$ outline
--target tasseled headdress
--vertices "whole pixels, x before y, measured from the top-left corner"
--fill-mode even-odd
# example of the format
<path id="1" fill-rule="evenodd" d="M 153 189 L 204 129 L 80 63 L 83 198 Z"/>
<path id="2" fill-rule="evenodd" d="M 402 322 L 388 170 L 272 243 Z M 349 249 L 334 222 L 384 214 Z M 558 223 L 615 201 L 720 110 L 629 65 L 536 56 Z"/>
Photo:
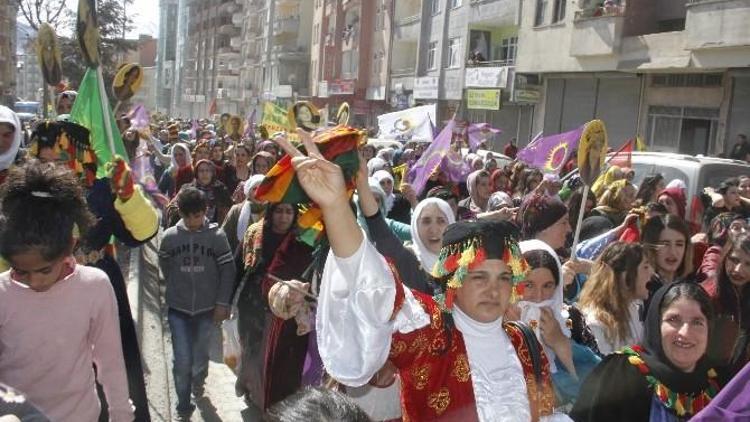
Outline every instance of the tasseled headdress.
<path id="1" fill-rule="evenodd" d="M 71 122 L 47 120 L 38 123 L 30 139 L 29 153 L 34 157 L 38 157 L 40 148 L 52 148 L 59 161 L 65 162 L 68 167 L 86 182 L 86 186 L 92 185 L 96 177 L 96 167 L 97 161 L 95 153 L 90 143 L 89 130 L 82 126 Z"/>
<path id="2" fill-rule="evenodd" d="M 448 226 L 443 236 L 443 245 L 437 261 L 432 271 L 432 275 L 441 281 L 444 292 L 444 308 L 449 311 L 452 307 L 454 296 L 457 289 L 461 287 L 467 274 L 488 259 L 500 259 L 506 263 L 511 270 L 514 295 L 512 301 L 521 293 L 517 288 L 519 284 L 525 277 L 528 270 L 528 265 L 523 257 L 518 244 L 518 230 L 512 223 L 504 222 L 480 221 L 461 221 Z"/>

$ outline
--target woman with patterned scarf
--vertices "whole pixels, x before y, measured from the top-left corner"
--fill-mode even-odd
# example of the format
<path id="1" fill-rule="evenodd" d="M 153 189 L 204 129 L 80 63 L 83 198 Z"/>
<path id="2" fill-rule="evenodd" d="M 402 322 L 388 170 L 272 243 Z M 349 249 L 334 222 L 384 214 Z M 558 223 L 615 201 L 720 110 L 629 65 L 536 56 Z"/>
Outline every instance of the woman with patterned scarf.
<path id="1" fill-rule="evenodd" d="M 286 280 L 300 279 L 312 261 L 312 248 L 298 240 L 296 227 L 298 212 L 296 205 L 281 203 L 269 204 L 264 218 L 249 227 L 245 234 L 243 243 L 245 271 L 243 279 L 238 289 L 239 329 L 242 348 L 242 360 L 235 388 L 238 395 L 244 395 L 246 402 L 262 411 L 297 391 L 301 384 L 311 325 L 309 321 L 298 321 L 292 318 L 285 320 L 273 315 L 269 306 L 269 293 L 279 278 Z"/>
<path id="2" fill-rule="evenodd" d="M 215 223 L 222 224 L 232 204 L 231 196 L 225 185 L 216 178 L 216 166 L 208 159 L 203 159 L 196 163 L 195 168 L 195 180 L 183 186 L 194 187 L 202 191 L 206 196 L 208 207 L 206 216 L 210 222 Z M 167 207 L 167 219 L 169 227 L 174 226 L 180 218 L 176 205 L 176 196 Z"/>

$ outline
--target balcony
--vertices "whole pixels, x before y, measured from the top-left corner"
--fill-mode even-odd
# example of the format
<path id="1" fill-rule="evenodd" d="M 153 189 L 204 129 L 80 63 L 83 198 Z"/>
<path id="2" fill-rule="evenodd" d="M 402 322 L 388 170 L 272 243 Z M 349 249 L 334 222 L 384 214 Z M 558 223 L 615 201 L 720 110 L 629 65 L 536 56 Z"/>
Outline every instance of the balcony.
<path id="1" fill-rule="evenodd" d="M 420 26 L 421 19 L 419 14 L 410 16 L 400 18 L 395 21 L 394 32 L 394 38 L 397 40 L 406 40 L 415 41 L 419 39 L 421 31 L 421 24 Z"/>
<path id="2" fill-rule="evenodd" d="M 597 7 L 586 9 L 576 12 L 570 45 L 570 55 L 574 57 L 607 56 L 618 54 L 622 38 L 625 19 L 623 6 L 617 6 Z"/>
<path id="3" fill-rule="evenodd" d="M 273 31 L 274 35 L 280 35 L 290 33 L 297 33 L 299 29 L 300 24 L 300 20 L 299 16 L 293 16 L 295 17 L 290 17 L 278 19 L 274 22 L 273 27 Z"/>
<path id="4" fill-rule="evenodd" d="M 342 0 L 342 6 L 345 10 L 356 6 L 360 6 L 362 0 Z"/>
<path id="5" fill-rule="evenodd" d="M 727 47 L 745 47 L 750 46 L 750 27 L 748 23 L 750 19 L 750 0 L 690 0 L 686 6 L 687 8 L 685 27 L 686 39 L 686 49 L 691 50 L 697 50 Z"/>
<path id="6" fill-rule="evenodd" d="M 218 32 L 221 34 L 231 36 L 235 36 L 240 35 L 241 29 L 230 22 L 228 23 L 223 24 L 218 28 Z"/>

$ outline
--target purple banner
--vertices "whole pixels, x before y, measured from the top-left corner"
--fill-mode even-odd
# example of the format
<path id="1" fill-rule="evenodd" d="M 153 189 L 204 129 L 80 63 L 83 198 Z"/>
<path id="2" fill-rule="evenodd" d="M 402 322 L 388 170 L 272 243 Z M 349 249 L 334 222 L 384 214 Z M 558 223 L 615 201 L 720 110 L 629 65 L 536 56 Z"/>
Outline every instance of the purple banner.
<path id="1" fill-rule="evenodd" d="M 546 173 L 559 173 L 573 152 L 577 149 L 579 141 L 585 125 L 581 125 L 578 129 L 563 133 L 535 139 L 527 146 L 519 151 L 517 155 L 517 159 L 531 166 L 539 169 Z"/>
<path id="2" fill-rule="evenodd" d="M 429 178 L 441 163 L 450 150 L 453 134 L 453 130 L 456 124 L 453 118 L 438 135 L 424 152 L 420 158 L 409 171 L 409 175 L 408 179 L 412 181 L 412 185 L 417 195 L 421 194 Z"/>
<path id="3" fill-rule="evenodd" d="M 501 133 L 501 129 L 491 127 L 488 123 L 478 123 L 474 124 L 470 124 L 467 130 L 469 149 L 472 152 L 476 152 L 487 140 L 489 136 Z"/>

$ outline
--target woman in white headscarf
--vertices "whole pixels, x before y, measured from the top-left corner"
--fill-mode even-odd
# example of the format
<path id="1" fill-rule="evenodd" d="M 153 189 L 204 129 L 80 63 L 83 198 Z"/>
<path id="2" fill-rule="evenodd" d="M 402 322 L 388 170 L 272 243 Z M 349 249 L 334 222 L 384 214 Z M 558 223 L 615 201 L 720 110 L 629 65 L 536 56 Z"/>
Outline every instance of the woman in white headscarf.
<path id="1" fill-rule="evenodd" d="M 161 192 L 170 197 L 176 195 L 182 185 L 190 182 L 194 179 L 194 174 L 192 166 L 190 150 L 186 144 L 182 143 L 175 143 L 170 150 L 171 163 L 168 169 L 163 173 L 158 185 Z"/>
<path id="2" fill-rule="evenodd" d="M 390 212 L 393 208 L 396 197 L 394 194 L 394 179 L 392 175 L 388 171 L 382 170 L 377 170 L 372 176 L 380 185 L 384 192 L 386 196 L 385 201 L 386 213 Z"/>
<path id="3" fill-rule="evenodd" d="M 489 198 L 491 193 L 490 180 L 490 175 L 488 171 L 484 170 L 478 170 L 469 174 L 467 178 L 466 184 L 469 195 L 469 197 L 459 202 L 459 209 L 458 214 L 460 220 L 471 219 L 476 218 L 478 215 L 487 211 Z"/>
<path id="4" fill-rule="evenodd" d="M 364 174 L 366 169 L 360 167 L 360 173 L 357 179 L 357 190 L 360 209 L 365 218 L 366 228 L 369 233 L 369 238 L 381 254 L 393 260 L 395 266 L 401 275 L 402 279 L 411 283 L 409 287 L 430 295 L 434 293 L 432 278 L 430 274 L 438 256 L 442 242 L 442 236 L 446 227 L 455 221 L 454 215 L 448 203 L 438 198 L 429 198 L 419 203 L 412 214 L 410 228 L 413 245 L 412 250 L 407 249 L 388 225 Z"/>
<path id="5" fill-rule="evenodd" d="M 580 388 L 581 382 L 592 369 L 599 363 L 600 359 L 593 351 L 572 339 L 571 328 L 573 324 L 568 311 L 563 301 L 562 267 L 555 251 L 544 242 L 534 239 L 520 242 L 519 246 L 530 268 L 522 285 L 522 299 L 516 305 L 517 318 L 531 326 L 536 334 L 549 360 L 553 383 L 555 387 L 558 407 L 570 406 L 576 399 Z"/>
<path id="6" fill-rule="evenodd" d="M 22 126 L 18 117 L 12 110 L 4 106 L 0 106 L 0 184 L 4 181 L 8 170 L 15 161 L 21 142 L 23 135 L 22 130 Z"/>

